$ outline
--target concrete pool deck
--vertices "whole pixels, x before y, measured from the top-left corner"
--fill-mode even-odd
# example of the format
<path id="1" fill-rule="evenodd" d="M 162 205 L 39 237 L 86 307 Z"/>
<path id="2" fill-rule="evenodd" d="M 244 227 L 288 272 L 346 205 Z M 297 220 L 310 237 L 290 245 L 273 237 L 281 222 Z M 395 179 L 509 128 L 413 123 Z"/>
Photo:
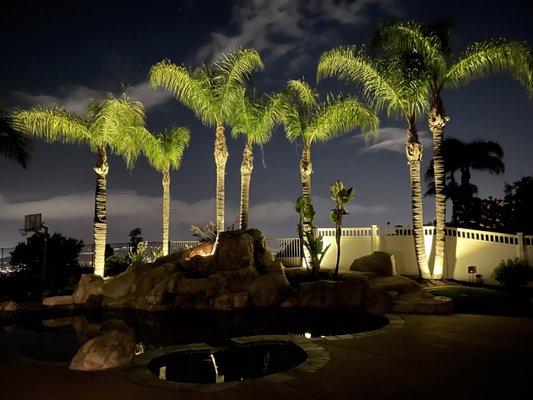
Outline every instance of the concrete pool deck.
<path id="1" fill-rule="evenodd" d="M 95 373 L 70 372 L 64 365 L 21 361 L 0 363 L 0 400 L 28 399 L 79 400 L 133 399 L 137 400 L 160 399 L 276 399 L 478 399 L 520 399 L 529 398 L 533 376 L 533 319 L 459 314 L 446 316 L 400 315 L 405 321 L 404 327 L 384 334 L 357 339 L 316 341 L 330 353 L 330 361 L 315 373 L 284 382 L 261 385 L 245 384 L 237 388 L 213 393 L 185 393 L 139 386 L 126 380 L 120 370 Z"/>

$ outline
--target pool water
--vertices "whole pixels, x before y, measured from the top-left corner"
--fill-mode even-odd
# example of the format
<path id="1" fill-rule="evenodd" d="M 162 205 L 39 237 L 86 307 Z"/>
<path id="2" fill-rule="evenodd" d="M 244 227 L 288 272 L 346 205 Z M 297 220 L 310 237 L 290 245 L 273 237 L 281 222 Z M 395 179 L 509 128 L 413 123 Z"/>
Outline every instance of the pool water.
<path id="1" fill-rule="evenodd" d="M 247 379 L 257 378 L 273 374 L 296 367 L 307 359 L 307 354 L 298 346 L 290 342 L 277 342 L 273 343 L 254 343 L 241 346 L 233 345 L 212 351 L 193 352 L 189 351 L 176 352 L 155 358 L 148 365 L 148 369 L 161 380 L 168 381 L 190 383 L 218 383 L 239 381 Z"/>
<path id="2" fill-rule="evenodd" d="M 23 355 L 40 360 L 58 362 L 68 362 L 86 340 L 99 335 L 98 327 L 112 320 L 125 325 L 134 332 L 136 341 L 147 351 L 157 348 L 181 344 L 204 343 L 217 347 L 228 345 L 231 338 L 244 336 L 265 335 L 288 335 L 308 338 L 361 332 L 378 329 L 386 325 L 388 321 L 386 317 L 363 314 L 348 310 L 275 309 L 263 310 L 256 309 L 225 313 L 202 310 L 175 310 L 155 313 L 126 310 L 78 310 L 74 311 L 56 310 L 26 312 L 7 320 L 0 320 L 0 360 L 17 355 Z"/>

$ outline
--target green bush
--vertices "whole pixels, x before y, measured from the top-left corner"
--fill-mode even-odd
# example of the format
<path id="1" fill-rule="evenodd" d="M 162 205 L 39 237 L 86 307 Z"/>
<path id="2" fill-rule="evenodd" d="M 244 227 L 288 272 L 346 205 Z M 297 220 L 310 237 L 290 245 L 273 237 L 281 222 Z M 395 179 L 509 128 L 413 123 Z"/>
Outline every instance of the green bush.
<path id="1" fill-rule="evenodd" d="M 104 276 L 115 276 L 126 270 L 130 264 L 126 258 L 127 257 L 122 257 L 117 255 L 113 255 L 105 259 Z"/>
<path id="2" fill-rule="evenodd" d="M 531 270 L 528 264 L 519 258 L 502 260 L 498 266 L 494 269 L 493 276 L 502 286 L 517 288 L 516 287 L 526 286 L 531 274 Z"/>

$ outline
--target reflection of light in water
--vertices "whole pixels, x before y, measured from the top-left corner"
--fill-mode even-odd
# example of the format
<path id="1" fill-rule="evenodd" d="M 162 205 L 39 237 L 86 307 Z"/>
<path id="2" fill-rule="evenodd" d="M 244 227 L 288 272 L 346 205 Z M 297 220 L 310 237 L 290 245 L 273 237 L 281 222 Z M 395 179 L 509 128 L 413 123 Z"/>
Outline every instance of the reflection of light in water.
<path id="1" fill-rule="evenodd" d="M 310 339 L 312 336 L 310 332 L 306 332 L 305 331 L 304 336 L 306 339 Z"/>
<path id="2" fill-rule="evenodd" d="M 166 366 L 162 366 L 161 368 L 160 366 L 159 373 L 159 379 L 164 380 L 166 380 Z"/>
<path id="3" fill-rule="evenodd" d="M 224 381 L 224 375 L 220 375 L 218 372 L 218 367 L 216 363 L 215 357 L 213 353 L 211 353 L 210 356 L 215 372 L 215 375 L 216 383 L 223 383 Z"/>

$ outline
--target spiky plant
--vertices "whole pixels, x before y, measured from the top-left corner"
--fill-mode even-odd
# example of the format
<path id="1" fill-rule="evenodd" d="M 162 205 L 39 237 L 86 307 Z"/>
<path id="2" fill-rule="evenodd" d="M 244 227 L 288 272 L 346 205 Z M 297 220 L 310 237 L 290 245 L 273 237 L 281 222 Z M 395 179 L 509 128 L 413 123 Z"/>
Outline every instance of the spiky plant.
<path id="1" fill-rule="evenodd" d="M 335 235 L 337 250 L 335 272 L 335 277 L 337 280 L 341 253 L 341 245 L 342 225 L 343 217 L 348 214 L 346 207 L 355 197 L 355 192 L 353 187 L 348 188 L 344 186 L 342 181 L 339 180 L 330 186 L 330 197 L 334 204 L 334 208 L 330 212 L 329 216 L 331 221 L 335 224 Z"/>
<path id="2" fill-rule="evenodd" d="M 109 170 L 108 159 L 108 150 L 120 156 L 125 160 L 127 166 L 131 167 L 141 151 L 142 146 L 149 134 L 144 127 L 144 110 L 142 104 L 129 98 L 125 95 L 119 98 L 110 95 L 104 100 L 91 102 L 88 106 L 84 115 L 80 116 L 57 107 L 45 108 L 36 108 L 15 112 L 13 119 L 14 125 L 20 130 L 51 142 L 57 141 L 67 143 L 84 143 L 89 145 L 91 149 L 96 155 L 96 161 L 94 168 L 96 175 L 95 206 L 95 213 L 93 227 L 95 251 L 94 258 L 94 274 L 104 276 L 106 235 L 107 231 L 106 212 L 106 203 L 107 175 Z"/>
<path id="3" fill-rule="evenodd" d="M 230 119 L 232 128 L 232 137 L 244 136 L 246 142 L 244 147 L 240 170 L 241 176 L 240 217 L 240 229 L 247 229 L 249 222 L 249 207 L 250 187 L 251 177 L 253 169 L 253 145 L 263 145 L 269 141 L 276 124 L 281 100 L 281 95 L 257 95 L 256 93 L 247 91 L 243 89 L 241 97 L 236 104 L 235 111 Z"/>
<path id="4" fill-rule="evenodd" d="M 242 91 L 253 72 L 264 68 L 263 63 L 257 51 L 250 49 L 240 49 L 222 55 L 216 62 L 192 70 L 184 66 L 179 66 L 167 61 L 163 61 L 154 65 L 150 72 L 150 79 L 153 87 L 162 87 L 168 90 L 184 105 L 193 111 L 206 126 L 215 126 L 214 156 L 216 167 L 216 223 L 218 232 L 222 232 L 224 228 L 225 187 L 225 171 L 228 155 L 225 134 L 225 126 L 233 113 Z"/>
<path id="5" fill-rule="evenodd" d="M 162 186 L 163 190 L 162 207 L 162 247 L 161 249 L 162 255 L 167 255 L 169 250 L 170 203 L 171 196 L 170 193 L 170 173 L 171 169 L 179 169 L 183 154 L 189 143 L 190 137 L 190 133 L 188 129 L 184 127 L 173 127 L 157 135 L 151 135 L 144 145 L 144 153 L 147 158 L 150 165 L 162 174 Z"/>
<path id="6" fill-rule="evenodd" d="M 0 108 L 0 154 L 6 158 L 18 162 L 23 168 L 27 168 L 28 163 L 30 159 L 31 147 L 31 141 L 29 137 L 16 130 L 13 126 L 12 116 L 10 112 L 4 109 Z"/>
<path id="7" fill-rule="evenodd" d="M 392 53 L 403 52 L 415 53 L 422 57 L 429 70 L 428 78 L 430 85 L 430 106 L 428 112 L 429 127 L 433 137 L 433 154 L 436 209 L 435 258 L 432 275 L 433 279 L 441 279 L 443 274 L 444 258 L 446 205 L 445 186 L 445 173 L 442 149 L 444 125 L 449 121 L 443 105 L 442 91 L 447 88 L 456 88 L 466 84 L 477 78 L 481 78 L 494 73 L 505 72 L 510 74 L 525 86 L 530 94 L 533 88 L 531 51 L 526 43 L 507 41 L 503 39 L 485 41 L 472 44 L 457 57 L 448 51 L 447 40 L 448 33 L 425 27 L 413 22 L 399 22 L 382 26 L 377 33 L 376 42 L 379 46 Z"/>
<path id="8" fill-rule="evenodd" d="M 416 126 L 416 121 L 428 109 L 428 98 L 429 86 L 426 71 L 420 57 L 403 54 L 397 56 L 380 59 L 369 57 L 363 50 L 359 50 L 354 46 L 340 47 L 324 53 L 320 59 L 317 72 L 317 80 L 329 77 L 336 77 L 344 81 L 354 83 L 360 86 L 365 96 L 374 106 L 377 111 L 386 110 L 388 115 L 395 115 L 407 121 L 407 128 L 406 146 L 405 150 L 409 166 L 411 186 L 412 219 L 414 243 L 418 267 L 422 278 L 431 278 L 425 251 L 423 228 L 422 192 L 420 167 L 422 155 L 422 150 Z"/>

